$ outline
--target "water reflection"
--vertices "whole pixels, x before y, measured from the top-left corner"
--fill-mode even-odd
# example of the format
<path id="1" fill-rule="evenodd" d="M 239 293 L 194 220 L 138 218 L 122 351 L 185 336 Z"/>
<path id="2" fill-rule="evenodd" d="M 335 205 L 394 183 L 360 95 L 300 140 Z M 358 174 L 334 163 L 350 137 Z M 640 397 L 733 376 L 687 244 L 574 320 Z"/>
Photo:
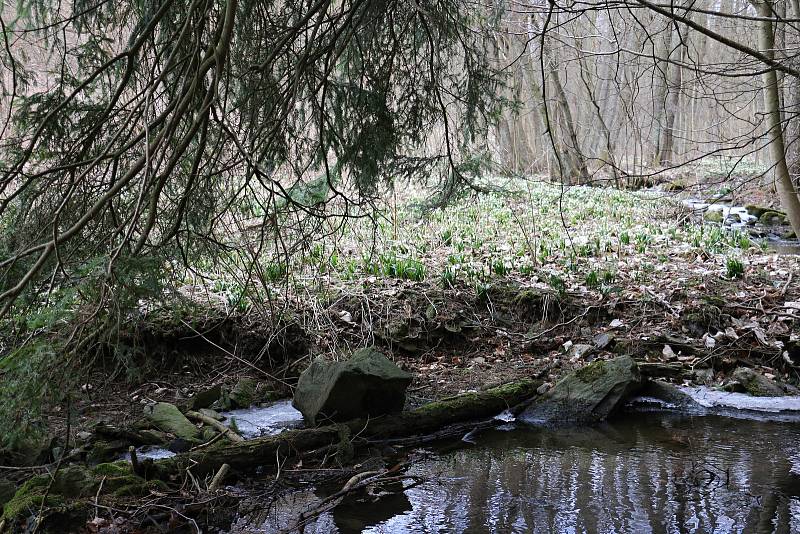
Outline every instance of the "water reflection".
<path id="1" fill-rule="evenodd" d="M 659 414 L 642 414 L 595 428 L 498 432 L 481 435 L 477 445 L 424 458 L 415 462 L 409 473 L 425 477 L 428 482 L 375 502 L 350 502 L 321 518 L 304 532 L 439 533 L 539 533 L 655 533 L 710 532 L 719 533 L 800 532 L 800 430 L 797 424 L 735 420 L 716 417 L 683 418 Z M 288 517 L 303 509 L 282 508 Z"/>

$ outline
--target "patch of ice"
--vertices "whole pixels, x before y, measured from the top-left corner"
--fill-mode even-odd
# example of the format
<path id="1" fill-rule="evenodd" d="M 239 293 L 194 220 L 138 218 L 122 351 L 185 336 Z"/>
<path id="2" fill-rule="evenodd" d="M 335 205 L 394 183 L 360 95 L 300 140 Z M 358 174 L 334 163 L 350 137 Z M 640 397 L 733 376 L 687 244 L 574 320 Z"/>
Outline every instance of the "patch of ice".
<path id="1" fill-rule="evenodd" d="M 632 408 L 648 410 L 672 410 L 680 408 L 677 405 L 655 397 L 645 396 L 638 396 L 640 397 L 635 397 L 628 402 L 627 405 Z"/>
<path id="2" fill-rule="evenodd" d="M 155 460 L 161 459 L 170 458 L 176 455 L 176 453 L 162 447 L 148 446 L 143 446 L 136 449 L 137 459 L 143 459 L 147 458 Z M 123 460 L 130 461 L 131 457 L 129 452 L 127 452 L 120 458 Z"/>
<path id="3" fill-rule="evenodd" d="M 500 421 L 508 423 L 515 421 L 516 418 L 512 412 L 508 409 L 507 409 L 502 412 L 494 417 L 494 419 Z"/>
<path id="4" fill-rule="evenodd" d="M 680 387 L 679 389 L 688 395 L 696 402 L 702 406 L 709 408 L 723 408 L 771 413 L 778 413 L 795 412 L 800 417 L 800 396 L 762 397 L 756 397 L 741 393 L 737 393 L 714 390 L 703 386 L 696 387 Z"/>
<path id="5" fill-rule="evenodd" d="M 691 209 L 699 211 L 703 211 L 708 208 L 709 204 L 701 200 L 693 198 L 683 199 L 682 204 Z"/>
<path id="6" fill-rule="evenodd" d="M 267 435 L 276 435 L 288 429 L 300 426 L 302 422 L 302 414 L 292 406 L 291 400 L 283 400 L 264 407 L 253 407 L 228 411 L 220 413 L 226 418 L 225 424 L 230 427 L 231 419 L 235 419 L 239 433 L 246 439 Z"/>

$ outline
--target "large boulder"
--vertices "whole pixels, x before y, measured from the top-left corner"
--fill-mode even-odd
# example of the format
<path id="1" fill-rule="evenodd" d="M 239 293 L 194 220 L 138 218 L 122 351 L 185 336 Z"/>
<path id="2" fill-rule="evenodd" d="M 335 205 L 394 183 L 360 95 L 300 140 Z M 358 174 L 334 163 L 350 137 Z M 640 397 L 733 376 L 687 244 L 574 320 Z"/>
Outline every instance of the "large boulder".
<path id="1" fill-rule="evenodd" d="M 300 376 L 293 400 L 293 406 L 302 413 L 305 420 L 312 425 L 321 420 L 343 421 L 401 411 L 405 402 L 405 392 L 412 379 L 410 374 L 400 369 L 380 352 L 373 348 L 366 348 L 355 352 L 349 360 L 342 362 L 327 362 L 321 357 L 316 358 L 312 363 Z"/>
<path id="2" fill-rule="evenodd" d="M 154 405 L 145 407 L 145 415 L 154 426 L 161 431 L 173 434 L 176 438 L 180 438 L 189 441 L 198 441 L 201 436 L 200 430 L 185 417 L 175 405 L 163 402 L 159 402 Z"/>
<path id="3" fill-rule="evenodd" d="M 641 376 L 637 365 L 629 355 L 606 361 L 596 361 L 567 375 L 544 395 L 534 400 L 521 414 L 518 419 L 523 422 L 535 425 L 585 424 L 597 422 L 605 419 L 623 405 L 626 399 L 638 390 L 641 385 Z"/>

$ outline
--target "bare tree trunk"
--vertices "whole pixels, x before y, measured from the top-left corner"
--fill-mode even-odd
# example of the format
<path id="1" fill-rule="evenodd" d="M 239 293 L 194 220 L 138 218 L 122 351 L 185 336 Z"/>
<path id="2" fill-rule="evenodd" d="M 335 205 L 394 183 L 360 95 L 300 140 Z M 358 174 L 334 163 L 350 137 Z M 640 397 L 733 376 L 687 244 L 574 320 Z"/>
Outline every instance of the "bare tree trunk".
<path id="1" fill-rule="evenodd" d="M 798 177 L 800 177 L 800 115 L 800 80 L 792 76 L 785 76 L 784 90 L 782 95 L 784 118 L 786 125 L 785 135 L 788 140 L 787 152 L 786 157 L 790 175 L 796 189 L 798 185 Z M 784 37 L 786 46 L 796 47 L 800 40 L 800 32 L 792 24 L 790 30 L 785 33 Z M 795 17 L 800 17 L 800 0 L 791 0 L 791 14 Z M 795 56 L 786 60 L 788 64 L 797 67 L 799 62 Z"/>
<path id="2" fill-rule="evenodd" d="M 596 96 L 596 89 L 590 80 L 591 74 L 582 53 L 578 54 L 580 76 L 588 95 L 590 105 L 594 112 L 594 120 L 591 124 L 597 124 L 601 130 L 605 146 L 602 154 L 596 156 L 595 149 L 590 152 L 591 157 L 596 157 L 604 163 L 610 165 L 614 180 L 615 185 L 620 186 L 611 133 L 603 117 L 602 111 Z M 595 143 L 593 147 L 597 147 L 599 143 Z M 600 136 L 594 136 L 598 140 Z"/>
<path id="3" fill-rule="evenodd" d="M 665 119 L 667 112 L 667 101 L 669 94 L 669 83 L 671 70 L 675 68 L 667 61 L 656 61 L 656 67 L 660 75 L 657 77 L 659 84 L 656 88 L 654 96 L 654 103 L 655 124 L 656 128 L 655 137 L 655 147 L 653 161 L 656 166 L 660 165 L 661 151 L 661 144 L 665 127 Z M 664 37 L 662 50 L 665 58 L 668 59 L 672 51 L 672 38 L 674 31 L 670 28 Z"/>
<path id="4" fill-rule="evenodd" d="M 770 152 L 777 189 L 783 207 L 786 212 L 792 227 L 796 235 L 800 235 L 800 202 L 787 165 L 785 143 L 781 120 L 780 97 L 777 77 L 775 69 L 771 69 L 763 74 L 764 84 L 764 99 L 770 145 Z M 759 41 L 761 52 L 771 59 L 775 57 L 773 28 L 771 20 L 765 20 L 773 18 L 773 8 L 771 0 L 760 2 L 756 1 L 752 2 L 760 16 L 765 19 L 760 22 Z"/>
<path id="5" fill-rule="evenodd" d="M 565 179 L 574 184 L 586 184 L 589 180 L 585 157 L 580 149 L 572 112 L 557 69 L 554 64 L 551 68 L 552 84 L 556 98 L 557 108 L 560 112 L 561 122 L 561 133 L 564 138 L 560 143 L 563 147 L 561 151 L 563 172 L 562 180 Z"/>
<path id="6" fill-rule="evenodd" d="M 669 165 L 673 163 L 674 155 L 675 126 L 677 113 L 679 112 L 680 100 L 682 89 L 682 66 L 667 64 L 667 70 L 666 89 L 667 89 L 664 126 L 661 133 L 661 138 L 659 142 L 659 151 L 655 163 L 659 165 Z M 678 35 L 679 44 L 678 63 L 684 63 L 687 49 L 685 41 L 688 37 L 684 34 L 682 42 L 680 33 Z M 670 44 L 673 39 L 669 39 Z"/>

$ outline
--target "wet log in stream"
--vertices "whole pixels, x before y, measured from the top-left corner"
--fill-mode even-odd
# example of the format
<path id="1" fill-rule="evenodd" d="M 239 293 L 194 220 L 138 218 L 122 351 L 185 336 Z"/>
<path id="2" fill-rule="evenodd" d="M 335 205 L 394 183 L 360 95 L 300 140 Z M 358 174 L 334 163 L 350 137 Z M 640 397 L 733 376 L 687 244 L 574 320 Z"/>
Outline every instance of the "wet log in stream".
<path id="1" fill-rule="evenodd" d="M 153 467 L 159 472 L 152 475 L 161 477 L 190 469 L 194 475 L 208 474 L 227 464 L 236 469 L 245 470 L 263 466 L 275 466 L 289 457 L 313 456 L 339 449 L 352 447 L 351 452 L 361 446 L 407 438 L 420 437 L 417 441 L 423 442 L 426 435 L 436 439 L 447 435 L 443 430 L 450 426 L 458 430 L 462 428 L 464 423 L 493 417 L 507 409 L 513 409 L 534 396 L 542 381 L 524 380 L 483 391 L 464 394 L 434 402 L 410 411 L 366 420 L 359 419 L 340 424 L 287 431 L 275 436 L 268 436 L 235 443 L 220 443 L 213 446 L 184 453 L 171 458 L 156 461 Z"/>

